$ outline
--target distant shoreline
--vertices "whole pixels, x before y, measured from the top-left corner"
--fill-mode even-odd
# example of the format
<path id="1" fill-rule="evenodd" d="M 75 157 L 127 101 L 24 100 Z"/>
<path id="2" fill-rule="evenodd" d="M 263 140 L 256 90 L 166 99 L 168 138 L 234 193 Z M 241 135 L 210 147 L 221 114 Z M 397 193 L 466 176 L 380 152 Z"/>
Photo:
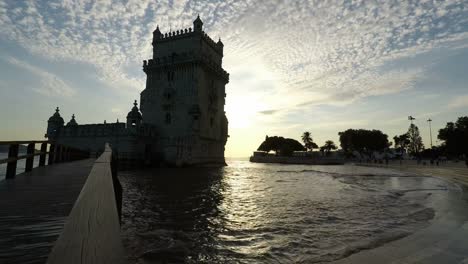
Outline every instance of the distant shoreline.
<path id="1" fill-rule="evenodd" d="M 319 165 L 344 165 L 346 160 L 340 158 L 318 157 L 295 157 L 273 156 L 253 156 L 249 158 L 249 162 L 260 163 L 270 163 L 287 164 Z"/>

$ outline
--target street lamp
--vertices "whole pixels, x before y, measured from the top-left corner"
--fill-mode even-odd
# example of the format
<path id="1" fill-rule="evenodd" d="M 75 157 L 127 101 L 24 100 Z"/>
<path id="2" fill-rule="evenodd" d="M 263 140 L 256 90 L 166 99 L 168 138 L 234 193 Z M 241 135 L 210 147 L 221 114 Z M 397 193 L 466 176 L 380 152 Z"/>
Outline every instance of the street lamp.
<path id="1" fill-rule="evenodd" d="M 433 148 L 432 141 L 432 131 L 431 124 L 432 120 L 430 118 L 426 121 L 429 123 L 430 133 L 430 140 L 431 150 Z"/>

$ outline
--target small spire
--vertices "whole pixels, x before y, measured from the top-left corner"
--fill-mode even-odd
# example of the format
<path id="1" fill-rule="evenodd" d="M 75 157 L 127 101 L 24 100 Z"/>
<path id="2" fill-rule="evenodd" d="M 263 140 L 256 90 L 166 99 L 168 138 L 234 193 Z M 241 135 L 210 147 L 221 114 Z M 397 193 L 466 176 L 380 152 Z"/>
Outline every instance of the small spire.
<path id="1" fill-rule="evenodd" d="M 161 33 L 159 27 L 159 25 L 157 25 L 156 29 L 152 32 L 155 34 L 160 34 Z"/>
<path id="2" fill-rule="evenodd" d="M 57 105 L 56 110 L 57 114 L 59 111 L 59 107 Z"/>
<path id="3" fill-rule="evenodd" d="M 194 26 L 194 31 L 199 32 L 203 31 L 202 30 L 203 23 L 202 20 L 201 20 L 199 15 L 196 16 L 198 17 L 194 20 L 193 24 Z"/>
<path id="4" fill-rule="evenodd" d="M 72 114 L 72 119 L 75 119 L 75 114 Z"/>
<path id="5" fill-rule="evenodd" d="M 116 123 L 119 123 L 119 120 L 118 117 Z"/>
<path id="6" fill-rule="evenodd" d="M 104 124 L 106 124 L 106 120 L 104 120 Z"/>
<path id="7" fill-rule="evenodd" d="M 137 107 L 138 103 L 137 105 L 137 100 L 134 101 L 134 106 Z"/>

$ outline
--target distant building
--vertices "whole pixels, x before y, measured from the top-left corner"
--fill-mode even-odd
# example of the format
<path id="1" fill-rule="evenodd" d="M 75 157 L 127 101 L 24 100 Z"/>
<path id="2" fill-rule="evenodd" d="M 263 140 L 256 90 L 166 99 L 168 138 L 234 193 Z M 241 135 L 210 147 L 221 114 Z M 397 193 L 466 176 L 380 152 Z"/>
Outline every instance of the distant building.
<path id="1" fill-rule="evenodd" d="M 141 92 L 139 110 L 135 101 L 133 109 L 128 113 L 126 123 L 111 123 L 84 125 L 79 125 L 74 117 L 65 125 L 58 108 L 53 116 L 49 119 L 46 137 L 59 143 L 97 152 L 103 148 L 105 142 L 109 142 L 119 154 L 119 158 L 125 157 L 148 160 L 176 165 L 221 164 L 225 164 L 224 151 L 228 136 L 228 122 L 224 109 L 226 93 L 225 86 L 229 81 L 229 74 L 222 69 L 223 43 L 219 39 L 216 43 L 202 30 L 203 23 L 198 16 L 191 28 L 162 34 L 158 26 L 153 33 L 153 58 L 143 62 L 143 70 L 147 76 L 146 88 Z"/>

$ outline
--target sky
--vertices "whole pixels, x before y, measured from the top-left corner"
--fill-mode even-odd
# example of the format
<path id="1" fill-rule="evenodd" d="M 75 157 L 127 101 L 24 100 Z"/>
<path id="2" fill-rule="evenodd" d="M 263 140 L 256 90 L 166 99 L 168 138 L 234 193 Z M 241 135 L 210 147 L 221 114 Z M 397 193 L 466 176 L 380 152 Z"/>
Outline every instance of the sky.
<path id="1" fill-rule="evenodd" d="M 379 129 L 391 137 L 407 132 L 409 115 L 415 116 L 426 146 L 430 146 L 428 119 L 432 118 L 433 144 L 439 144 L 436 132 L 448 122 L 468 114 L 468 1 L 349 1 L 229 0 L 225 1 L 183 0 L 158 1 L 154 0 L 42 1 L 0 0 L 0 140 L 18 140 L 43 139 L 48 119 L 58 105 L 66 123 L 74 113 L 79 124 L 122 121 L 145 86 L 146 77 L 142 70 L 142 62 L 152 56 L 152 32 L 158 24 L 162 32 L 191 27 L 198 13 L 204 23 L 204 30 L 214 39 L 221 38 L 224 44 L 223 68 L 230 73 L 230 81 L 226 87 L 226 110 L 229 121 L 229 136 L 226 151 L 227 157 L 247 157 L 267 136 L 277 135 L 299 139 L 303 131 L 310 131 L 314 140 L 320 147 L 328 138 L 338 143 L 338 132 L 351 128 Z"/>

